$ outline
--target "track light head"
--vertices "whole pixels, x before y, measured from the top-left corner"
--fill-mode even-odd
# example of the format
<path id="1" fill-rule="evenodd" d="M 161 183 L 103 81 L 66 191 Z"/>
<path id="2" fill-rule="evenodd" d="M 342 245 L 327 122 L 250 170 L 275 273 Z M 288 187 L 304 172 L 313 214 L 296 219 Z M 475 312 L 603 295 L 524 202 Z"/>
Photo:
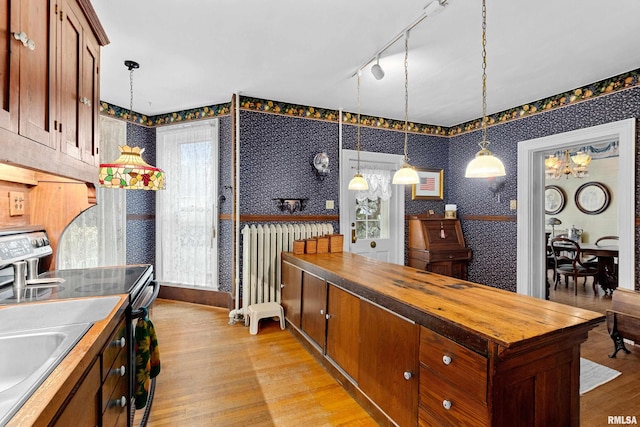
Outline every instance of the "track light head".
<path id="1" fill-rule="evenodd" d="M 380 57 L 378 54 L 376 63 L 371 67 L 371 71 L 376 80 L 381 80 L 384 76 L 385 75 L 384 71 L 380 65 L 379 64 L 379 58 Z"/>

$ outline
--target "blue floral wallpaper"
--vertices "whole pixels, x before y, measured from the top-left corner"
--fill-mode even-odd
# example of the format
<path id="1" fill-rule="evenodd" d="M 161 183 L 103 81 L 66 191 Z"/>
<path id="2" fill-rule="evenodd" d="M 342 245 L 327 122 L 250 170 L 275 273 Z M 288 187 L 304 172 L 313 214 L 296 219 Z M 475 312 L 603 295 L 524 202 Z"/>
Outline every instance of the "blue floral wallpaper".
<path id="1" fill-rule="evenodd" d="M 447 128 L 411 123 L 408 139 L 408 151 L 411 165 L 422 168 L 444 169 L 444 201 L 411 200 L 410 188 L 405 188 L 405 211 L 407 215 L 422 213 L 430 209 L 442 213 L 445 203 L 456 203 L 460 216 L 514 216 L 515 212 L 509 210 L 509 199 L 517 199 L 517 145 L 520 141 L 640 116 L 640 70 L 635 70 L 616 77 L 492 115 L 487 133 L 491 150 L 504 161 L 507 172 L 499 199 L 490 190 L 493 180 L 470 180 L 463 177 L 465 166 L 478 149 L 480 134 L 478 120 Z M 240 127 L 241 151 L 240 214 L 287 215 L 293 220 L 300 215 L 339 215 L 338 153 L 339 115 L 337 111 L 241 97 Z M 512 291 L 516 290 L 516 221 L 462 220 L 466 242 L 474 253 L 469 268 L 469 280 Z M 155 117 L 135 116 L 137 120 L 131 132 L 138 145 L 146 148 L 145 159 L 153 165 L 155 160 L 155 129 L 151 126 L 215 116 L 220 117 L 220 214 L 232 214 L 233 157 L 232 122 L 229 103 Z M 127 223 L 128 242 L 127 263 L 154 262 L 153 240 L 155 227 L 154 215 L 155 195 L 151 192 L 128 192 L 127 199 L 129 219 Z M 404 141 L 403 123 L 374 117 L 366 117 L 361 128 L 361 148 L 366 151 L 402 154 Z M 231 291 L 233 278 L 233 221 L 222 220 L 219 227 L 220 261 L 220 290 Z M 280 212 L 272 199 L 278 197 L 309 197 L 306 211 L 291 214 Z M 322 181 L 315 178 L 311 164 L 314 154 L 326 150 L 331 160 L 331 174 Z M 356 131 L 351 113 L 343 113 L 343 148 L 356 149 Z M 123 109 L 101 103 L 102 114 L 123 115 Z M 636 215 L 640 214 L 640 177 L 636 174 Z M 636 275 L 640 278 L 640 249 L 636 248 Z M 335 200 L 335 210 L 325 210 L 325 200 Z M 640 229 L 636 228 L 636 238 L 640 240 Z"/>

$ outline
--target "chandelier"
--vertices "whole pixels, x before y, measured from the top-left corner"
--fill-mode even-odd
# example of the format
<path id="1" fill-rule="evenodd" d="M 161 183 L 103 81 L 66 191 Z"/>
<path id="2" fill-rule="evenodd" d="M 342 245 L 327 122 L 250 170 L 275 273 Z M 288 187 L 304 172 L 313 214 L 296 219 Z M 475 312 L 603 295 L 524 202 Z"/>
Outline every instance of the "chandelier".
<path id="1" fill-rule="evenodd" d="M 570 174 L 571 175 L 577 178 L 583 178 L 589 176 L 587 168 L 591 160 L 591 156 L 579 150 L 575 155 L 570 155 L 570 150 L 566 149 L 562 158 L 558 157 L 554 154 L 549 155 L 545 160 L 545 175 L 547 179 L 552 179 L 556 180 L 564 176 L 568 179 Z"/>

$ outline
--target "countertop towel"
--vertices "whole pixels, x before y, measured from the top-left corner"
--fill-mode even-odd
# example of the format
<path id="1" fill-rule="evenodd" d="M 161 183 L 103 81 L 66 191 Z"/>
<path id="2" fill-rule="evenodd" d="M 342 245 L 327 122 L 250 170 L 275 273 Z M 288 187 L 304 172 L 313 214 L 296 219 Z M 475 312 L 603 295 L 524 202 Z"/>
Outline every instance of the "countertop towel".
<path id="1" fill-rule="evenodd" d="M 152 322 L 147 318 L 139 318 L 136 324 L 135 334 L 136 371 L 135 390 L 135 405 L 136 409 L 141 409 L 146 405 L 147 401 L 150 383 L 150 379 L 158 375 L 161 367 L 160 362 L 159 351 L 156 333 Z"/>

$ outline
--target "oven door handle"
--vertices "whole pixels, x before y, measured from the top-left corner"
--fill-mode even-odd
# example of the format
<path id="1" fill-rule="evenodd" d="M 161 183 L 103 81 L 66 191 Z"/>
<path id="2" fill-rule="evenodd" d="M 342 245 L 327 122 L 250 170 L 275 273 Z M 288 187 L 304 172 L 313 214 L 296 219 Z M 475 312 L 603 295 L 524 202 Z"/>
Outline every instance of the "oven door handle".
<path id="1" fill-rule="evenodd" d="M 147 316 L 149 308 L 153 303 L 156 299 L 159 293 L 160 288 L 160 284 L 155 280 L 151 280 L 148 286 L 152 286 L 154 287 L 152 296 L 147 305 L 133 310 L 131 315 L 133 319 L 143 318 Z"/>

